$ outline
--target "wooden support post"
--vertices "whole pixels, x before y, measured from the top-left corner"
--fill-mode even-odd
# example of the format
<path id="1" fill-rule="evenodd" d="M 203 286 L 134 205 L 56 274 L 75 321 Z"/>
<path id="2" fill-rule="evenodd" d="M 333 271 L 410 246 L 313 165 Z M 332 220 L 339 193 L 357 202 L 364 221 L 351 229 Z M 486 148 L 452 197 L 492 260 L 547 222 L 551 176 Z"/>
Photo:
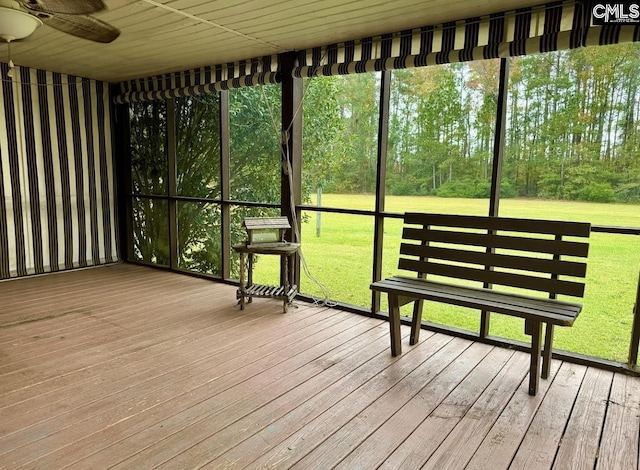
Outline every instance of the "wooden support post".
<path id="1" fill-rule="evenodd" d="M 380 108 L 378 132 L 378 139 L 376 177 L 376 191 L 374 225 L 373 263 L 372 280 L 374 283 L 382 278 L 383 266 L 384 225 L 385 221 L 384 212 L 385 208 L 386 186 L 385 188 L 387 157 L 389 112 L 390 94 L 391 71 L 381 71 L 380 100 Z M 372 313 L 376 314 L 381 308 L 380 292 L 372 291 Z"/>
<path id="2" fill-rule="evenodd" d="M 492 174 L 489 207 L 489 216 L 495 217 L 499 217 L 500 187 L 504 149 L 507 107 L 507 94 L 509 75 L 509 60 L 503 57 L 501 60 L 498 95 L 496 116 L 496 128 L 494 134 L 494 142 L 492 166 Z M 490 329 L 490 311 L 483 310 L 481 314 L 479 334 L 481 338 L 485 338 L 489 335 Z M 495 252 L 495 248 L 487 248 L 487 253 L 491 253 Z M 488 288 L 492 287 L 489 283 L 485 283 L 483 287 Z"/>
<path id="3" fill-rule="evenodd" d="M 545 337 L 542 370 L 541 376 L 545 379 L 549 378 L 553 348 L 554 328 L 553 324 L 547 323 L 545 330 Z M 561 259 L 560 255 L 555 254 L 552 260 L 559 262 Z M 554 293 L 550 293 L 549 298 L 555 300 L 558 296 Z M 555 241 L 562 241 L 562 235 L 555 235 Z M 560 277 L 556 274 L 552 274 L 550 279 L 556 280 Z"/>
<path id="4" fill-rule="evenodd" d="M 247 284 L 249 287 L 253 285 L 253 268 L 254 256 L 251 252 L 247 254 L 248 259 L 247 276 Z M 247 303 L 251 303 L 252 301 L 252 297 L 248 297 L 247 302 Z"/>
<path id="5" fill-rule="evenodd" d="M 118 219 L 118 235 L 116 242 L 118 253 L 121 260 L 126 261 L 134 259 L 133 240 L 132 200 L 131 196 L 132 186 L 131 151 L 130 133 L 129 104 L 119 104 L 115 107 L 114 126 L 116 131 L 112 133 L 116 156 L 115 160 L 116 170 L 116 188 Z"/>
<path id="6" fill-rule="evenodd" d="M 636 300 L 634 308 L 634 313 L 630 349 L 628 363 L 631 368 L 635 368 L 637 365 L 638 354 L 640 339 L 640 275 L 639 273 L 638 285 L 636 295 Z"/>
<path id="7" fill-rule="evenodd" d="M 411 346 L 418 343 L 419 337 L 419 331 L 421 327 L 422 315 L 423 311 L 424 299 L 417 299 L 414 304 L 410 341 Z M 418 278 L 422 279 L 426 279 L 427 275 L 424 273 L 418 273 Z M 422 263 L 428 261 L 428 258 L 420 256 L 419 259 Z M 430 242 L 424 241 L 420 244 L 423 246 L 428 246 Z M 429 229 L 429 225 L 424 225 L 423 227 L 424 231 Z"/>
<path id="8" fill-rule="evenodd" d="M 292 228 L 286 232 L 286 239 L 292 242 L 300 242 L 295 235 L 301 231 L 301 210 L 297 207 L 301 204 L 302 196 L 302 112 L 301 112 L 303 89 L 302 79 L 293 77 L 292 71 L 296 67 L 297 57 L 296 52 L 288 52 L 280 55 L 281 73 L 281 128 L 283 132 L 282 139 L 281 190 L 281 215 L 286 216 L 292 224 Z M 293 258 L 293 264 L 289 267 L 295 285 L 300 285 L 300 260 L 297 254 Z M 284 261 L 281 261 L 281 284 L 284 284 Z"/>
<path id="9" fill-rule="evenodd" d="M 167 100 L 167 148 L 168 170 L 168 199 L 169 265 L 174 270 L 179 268 L 178 226 L 178 203 L 176 199 L 177 193 L 177 152 L 176 131 L 175 100 Z"/>
<path id="10" fill-rule="evenodd" d="M 231 219 L 230 206 L 228 202 L 230 198 L 230 138 L 229 115 L 229 90 L 224 90 L 219 93 L 220 101 L 220 171 L 221 193 L 221 228 L 222 256 L 221 267 L 224 280 L 231 277 L 232 268 L 231 255 L 232 251 L 231 242 Z"/>

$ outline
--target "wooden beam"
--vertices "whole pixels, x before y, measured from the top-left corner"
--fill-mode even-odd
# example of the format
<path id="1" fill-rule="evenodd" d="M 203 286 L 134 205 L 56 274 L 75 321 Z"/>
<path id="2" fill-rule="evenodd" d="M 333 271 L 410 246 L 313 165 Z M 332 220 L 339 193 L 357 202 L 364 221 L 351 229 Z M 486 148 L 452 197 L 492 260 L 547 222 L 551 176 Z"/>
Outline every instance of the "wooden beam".
<path id="1" fill-rule="evenodd" d="M 297 207 L 301 204 L 302 198 L 302 107 L 303 83 L 301 78 L 294 78 L 292 73 L 297 61 L 295 52 L 281 54 L 280 58 L 282 82 L 281 87 L 281 100 L 282 105 L 281 114 L 282 138 L 281 193 L 281 214 L 288 217 L 292 224 L 292 229 L 288 230 L 286 236 L 288 241 L 300 242 L 296 234 L 301 231 L 301 210 Z M 300 285 L 300 258 L 296 254 L 293 258 L 289 273 L 291 285 Z M 281 284 L 284 284 L 284 265 L 284 261 L 281 265 Z"/>
<path id="2" fill-rule="evenodd" d="M 508 82 L 509 76 L 509 62 L 507 58 L 502 58 L 500 64 L 499 88 L 496 117 L 496 128 L 494 134 L 494 141 L 492 167 L 492 174 L 489 207 L 489 216 L 499 216 L 499 210 L 501 179 L 503 160 L 505 136 Z M 480 337 L 484 338 L 488 336 L 490 331 L 490 312 L 482 310 L 480 322 Z M 487 253 L 495 253 L 495 248 L 487 248 Z M 485 283 L 484 288 L 491 288 L 491 284 Z M 496 233 L 489 230 L 490 234 Z"/>
<path id="3" fill-rule="evenodd" d="M 120 260 L 129 260 L 133 251 L 132 207 L 130 194 L 132 189 L 131 176 L 131 166 L 129 104 L 119 104 L 114 106 L 115 110 L 114 125 L 114 163 L 116 170 L 116 189 L 118 229 L 117 250 Z"/>
<path id="4" fill-rule="evenodd" d="M 177 203 L 175 197 L 177 194 L 177 181 L 176 130 L 175 103 L 175 99 L 167 99 L 167 147 L 168 169 L 168 198 L 169 250 L 169 264 L 171 269 L 178 269 L 178 242 L 177 244 L 178 233 L 177 224 L 178 226 Z"/>
<path id="5" fill-rule="evenodd" d="M 231 276 L 231 251 L 230 208 L 228 202 L 230 198 L 230 137 L 229 114 L 229 90 L 224 90 L 219 93 L 220 105 L 220 164 L 221 202 L 221 231 L 222 243 L 221 266 L 223 279 L 229 279 Z"/>
<path id="6" fill-rule="evenodd" d="M 628 363 L 630 367 L 635 369 L 637 365 L 638 353 L 639 346 L 640 340 L 640 275 L 639 273 L 638 285 L 636 295 L 636 299 L 634 307 L 634 313 L 632 330 L 631 337 L 630 350 L 629 354 Z"/>
<path id="7" fill-rule="evenodd" d="M 386 189 L 386 173 L 389 118 L 390 86 L 392 75 L 391 71 L 383 71 L 381 77 L 378 136 L 376 190 L 374 233 L 372 279 L 373 282 L 382 279 L 383 253 L 384 233 L 384 216 Z M 380 293 L 372 290 L 372 312 L 380 311 Z"/>

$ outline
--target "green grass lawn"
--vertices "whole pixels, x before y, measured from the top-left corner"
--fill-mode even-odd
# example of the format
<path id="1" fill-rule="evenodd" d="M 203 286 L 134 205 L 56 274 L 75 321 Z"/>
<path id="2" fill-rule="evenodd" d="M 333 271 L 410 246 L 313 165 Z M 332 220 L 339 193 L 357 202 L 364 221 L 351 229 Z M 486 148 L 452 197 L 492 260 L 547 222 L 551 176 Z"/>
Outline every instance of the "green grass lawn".
<path id="1" fill-rule="evenodd" d="M 623 362 L 627 360 L 635 294 L 640 268 L 640 237 L 631 235 L 616 235 L 592 233 L 583 310 L 573 328 L 556 328 L 556 348 Z M 332 299 L 370 309 L 373 247 L 373 217 L 325 213 L 321 214 L 321 234 L 316 236 L 316 212 L 306 212 L 302 232 L 303 253 L 311 273 L 326 286 Z M 599 225 L 640 227 L 640 206 L 635 205 L 513 199 L 501 201 L 500 214 L 504 216 L 559 220 L 587 221 Z M 413 211 L 479 215 L 487 215 L 489 201 L 476 199 L 449 199 L 433 197 L 388 196 L 386 211 L 393 212 Z M 477 311 L 434 303 L 425 303 L 424 318 L 434 322 L 479 331 L 479 315 Z M 383 260 L 383 277 L 398 274 L 397 263 L 402 224 L 402 220 L 386 220 Z M 492 335 L 528 341 L 528 337 L 523 334 L 523 321 L 493 313 L 490 331 Z M 373 197 L 369 195 L 346 195 L 324 194 L 322 206 L 355 209 L 372 209 Z M 256 265 L 256 282 L 274 284 L 278 278 L 278 265 L 276 257 L 262 257 Z M 303 293 L 320 296 L 322 291 L 310 280 L 303 277 L 300 288 Z M 386 311 L 386 298 L 382 308 Z"/>

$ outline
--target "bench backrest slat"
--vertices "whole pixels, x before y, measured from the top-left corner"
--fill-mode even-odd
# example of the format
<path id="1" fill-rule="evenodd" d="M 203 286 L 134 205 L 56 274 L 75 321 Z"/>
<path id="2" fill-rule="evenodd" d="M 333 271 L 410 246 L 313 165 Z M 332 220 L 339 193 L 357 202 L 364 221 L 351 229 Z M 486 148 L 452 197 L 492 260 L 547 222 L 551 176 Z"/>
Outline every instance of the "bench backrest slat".
<path id="1" fill-rule="evenodd" d="M 534 258 L 525 258 L 520 256 L 465 250 L 460 250 L 431 246 L 404 244 L 400 247 L 403 254 L 449 261 L 506 268 L 558 275 L 564 275 L 578 277 L 584 277 L 586 273 L 586 263 L 581 262 Z"/>
<path id="2" fill-rule="evenodd" d="M 586 258 L 589 247 L 587 242 L 563 240 L 563 237 L 589 237 L 591 225 L 587 223 L 506 218 L 406 213 L 400 254 L 399 268 L 417 273 L 419 277 L 434 275 L 481 282 L 485 285 L 501 285 L 548 293 L 552 298 L 560 294 L 582 297 L 584 293 L 584 283 L 574 278 L 585 278 L 587 265 L 581 260 L 566 260 L 561 257 Z M 568 275 L 573 279 L 559 279 Z"/>
<path id="3" fill-rule="evenodd" d="M 405 227 L 403 231 L 403 239 L 427 242 L 439 242 L 499 249 L 508 249 L 568 256 L 587 257 L 589 247 L 588 243 L 571 241 L 532 238 L 482 233 L 476 233 L 458 232 L 435 229 L 426 231 L 421 228 Z"/>
<path id="4" fill-rule="evenodd" d="M 476 269 L 460 266 L 405 259 L 401 259 L 399 265 L 400 269 L 449 277 L 453 278 L 484 282 L 492 284 L 522 288 L 532 290 L 580 297 L 584 296 L 584 284 L 570 281 L 559 280 L 491 270 Z"/>
<path id="5" fill-rule="evenodd" d="M 590 224 L 582 222 L 552 221 L 547 220 L 512 218 L 457 215 L 443 214 L 406 213 L 404 219 L 406 224 L 429 225 L 437 225 L 449 227 L 468 228 L 511 231 L 581 237 L 590 237 Z"/>

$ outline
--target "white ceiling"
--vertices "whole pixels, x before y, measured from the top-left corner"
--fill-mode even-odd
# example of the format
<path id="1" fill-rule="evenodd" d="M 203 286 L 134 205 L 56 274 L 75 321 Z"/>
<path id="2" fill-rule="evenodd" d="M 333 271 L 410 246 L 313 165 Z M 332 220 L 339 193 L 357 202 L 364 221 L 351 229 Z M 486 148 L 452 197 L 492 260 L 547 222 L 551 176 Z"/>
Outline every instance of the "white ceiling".
<path id="1" fill-rule="evenodd" d="M 46 25 L 40 28 L 29 38 L 12 44 L 12 58 L 16 64 L 112 82 L 234 61 L 398 31 L 528 6 L 541 5 L 540 0 L 233 0 L 105 0 L 109 10 L 92 15 L 122 30 L 120 37 L 110 44 L 98 44 L 62 33 Z M 0 60 L 7 61 L 6 45 L 0 44 Z"/>

